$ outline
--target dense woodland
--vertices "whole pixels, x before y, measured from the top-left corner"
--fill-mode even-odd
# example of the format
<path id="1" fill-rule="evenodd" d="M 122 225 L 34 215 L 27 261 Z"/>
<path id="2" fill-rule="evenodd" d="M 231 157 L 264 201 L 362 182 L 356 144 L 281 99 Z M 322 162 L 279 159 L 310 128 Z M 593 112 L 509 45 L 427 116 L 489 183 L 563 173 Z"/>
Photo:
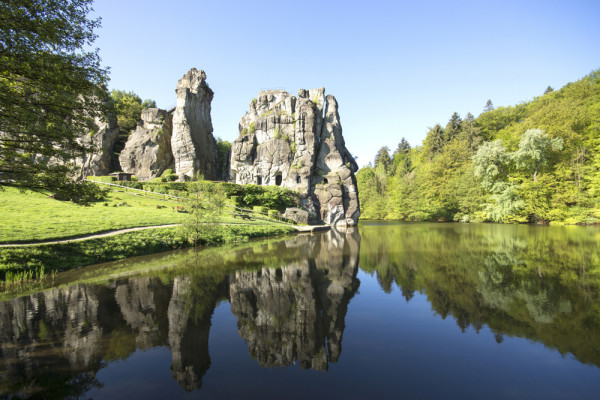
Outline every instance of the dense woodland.
<path id="1" fill-rule="evenodd" d="M 556 92 L 549 86 L 543 95 L 515 106 L 495 108 L 489 100 L 482 114 L 476 118 L 469 113 L 463 118 L 454 112 L 445 127 L 438 124 L 429 130 L 422 146 L 412 148 L 403 137 L 392 154 L 388 146 L 380 149 L 372 165 L 361 168 L 357 174 L 361 205 L 361 219 L 391 219 L 413 221 L 487 221 L 517 223 L 523 222 L 582 223 L 587 224 L 600 222 L 600 69 L 578 81 L 568 84 Z"/>

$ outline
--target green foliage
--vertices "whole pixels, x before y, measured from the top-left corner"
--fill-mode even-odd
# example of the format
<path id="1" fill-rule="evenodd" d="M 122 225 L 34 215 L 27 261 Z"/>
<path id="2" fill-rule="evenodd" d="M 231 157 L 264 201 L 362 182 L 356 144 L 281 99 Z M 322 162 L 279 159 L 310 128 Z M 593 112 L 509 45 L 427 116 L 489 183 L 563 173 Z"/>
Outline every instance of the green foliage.
<path id="1" fill-rule="evenodd" d="M 261 206 L 267 209 L 275 209 L 283 212 L 287 207 L 292 207 L 297 206 L 298 199 L 296 193 L 287 189 L 276 186 L 245 185 L 243 188 L 242 200 L 245 205 L 250 206 Z"/>
<path id="2" fill-rule="evenodd" d="M 217 138 L 217 143 L 218 169 L 218 176 L 222 179 L 228 179 L 229 167 L 228 169 L 231 149 L 231 143 L 227 141 L 222 140 L 221 138 Z"/>
<path id="3" fill-rule="evenodd" d="M 165 182 L 173 182 L 177 180 L 178 179 L 178 175 L 174 173 L 172 169 L 166 169 L 162 174 L 160 178 L 160 181 Z"/>
<path id="4" fill-rule="evenodd" d="M 470 113 L 462 120 L 457 113 L 453 114 L 445 128 L 437 125 L 429 131 L 422 147 L 411 148 L 405 140 L 400 142 L 387 168 L 380 150 L 374 167 L 364 167 L 356 174 L 361 202 L 361 219 L 439 220 L 519 222 L 584 223 L 599 223 L 600 210 L 600 71 L 596 71 L 577 82 L 571 83 L 556 91 L 550 91 L 530 102 L 510 107 L 494 107 L 489 100 L 485 112 L 475 119 Z"/>
<path id="5" fill-rule="evenodd" d="M 249 133 L 252 134 L 256 132 L 256 129 L 255 122 L 251 122 L 249 126 Z"/>
<path id="6" fill-rule="evenodd" d="M 384 291 L 399 291 L 408 302 L 417 294 L 426 294 L 432 310 L 443 318 L 452 316 L 463 331 L 470 326 L 476 331 L 485 326 L 495 333 L 503 333 L 507 336 L 517 336 L 543 342 L 545 346 L 557 349 L 564 355 L 570 353 L 582 362 L 600 365 L 600 354 L 594 350 L 600 345 L 600 326 L 598 322 L 600 283 L 600 231 L 595 227 L 547 227 L 533 230 L 526 226 L 506 226 L 495 224 L 462 225 L 458 224 L 433 225 L 429 224 L 397 224 L 384 226 L 361 226 L 361 247 L 359 264 L 365 272 L 374 274 Z"/>
<path id="7" fill-rule="evenodd" d="M 50 190 L 63 198 L 80 199 L 85 195 L 72 179 L 77 174 L 70 161 L 92 151 L 94 146 L 89 138 L 91 133 L 98 130 L 94 118 L 104 119 L 110 109 L 105 88 L 108 81 L 108 72 L 101 67 L 98 51 L 92 47 L 101 20 L 87 18 L 91 8 L 91 0 L 70 0 L 60 1 L 38 0 L 12 0 L 0 2 L 0 109 L 2 115 L 0 119 L 0 185 L 27 188 L 39 191 Z"/>
<path id="8" fill-rule="evenodd" d="M 115 110 L 119 127 L 119 137 L 114 146 L 114 151 L 117 155 L 122 151 L 128 138 L 131 133 L 138 125 L 141 120 L 141 113 L 144 108 L 152 108 L 156 107 L 156 101 L 148 99 L 142 102 L 140 97 L 132 91 L 112 90 L 110 96 L 114 105 Z"/>
<path id="9" fill-rule="evenodd" d="M 113 176 L 88 176 L 86 180 L 100 182 L 112 183 L 116 182 L 117 178 Z"/>
<path id="10" fill-rule="evenodd" d="M 225 195 L 221 186 L 217 185 L 205 185 L 202 176 L 198 175 L 194 181 L 188 183 L 188 196 L 184 204 L 186 214 L 181 224 L 180 229 L 181 234 L 186 240 L 192 244 L 199 244 L 202 238 L 211 238 L 220 227 L 218 224 L 220 221 L 221 211 L 225 204 Z"/>

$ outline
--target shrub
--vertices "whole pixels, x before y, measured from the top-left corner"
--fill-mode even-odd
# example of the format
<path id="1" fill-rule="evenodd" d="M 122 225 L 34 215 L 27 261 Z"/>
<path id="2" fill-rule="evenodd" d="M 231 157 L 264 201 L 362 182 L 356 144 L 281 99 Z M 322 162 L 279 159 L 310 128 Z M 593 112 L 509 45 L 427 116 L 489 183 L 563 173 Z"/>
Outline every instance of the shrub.
<path id="1" fill-rule="evenodd" d="M 117 180 L 116 177 L 112 176 L 89 176 L 88 175 L 87 180 L 100 182 L 104 182 L 111 183 L 116 181 Z"/>
<path id="2" fill-rule="evenodd" d="M 240 203 L 240 197 L 238 196 L 231 196 L 230 198 L 232 201 L 234 205 L 238 206 Z"/>
<path id="3" fill-rule="evenodd" d="M 259 206 L 254 206 L 253 209 L 256 212 L 264 214 L 267 214 L 268 210 L 268 208 L 267 207 Z"/>
<path id="4" fill-rule="evenodd" d="M 278 217 L 279 215 L 279 211 L 277 210 L 268 210 L 268 216 L 271 217 Z"/>

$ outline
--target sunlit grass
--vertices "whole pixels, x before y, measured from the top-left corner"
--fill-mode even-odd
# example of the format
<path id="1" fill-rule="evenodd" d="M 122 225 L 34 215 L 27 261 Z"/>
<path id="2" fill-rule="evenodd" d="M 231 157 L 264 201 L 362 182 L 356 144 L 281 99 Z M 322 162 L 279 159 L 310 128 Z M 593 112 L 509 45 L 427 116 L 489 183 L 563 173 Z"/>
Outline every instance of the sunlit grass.
<path id="1" fill-rule="evenodd" d="M 44 194 L 28 191 L 21 192 L 13 188 L 5 188 L 0 194 L 0 243 L 34 242 L 47 240 L 68 238 L 127 228 L 180 223 L 187 215 L 176 210 L 184 204 L 174 199 L 142 196 L 129 192 L 110 192 L 104 201 L 93 203 L 87 206 L 79 205 L 71 202 L 55 200 Z M 254 215 L 252 220 L 248 221 L 233 217 L 231 209 L 225 208 L 220 222 L 257 225 L 273 223 L 268 218 Z"/>

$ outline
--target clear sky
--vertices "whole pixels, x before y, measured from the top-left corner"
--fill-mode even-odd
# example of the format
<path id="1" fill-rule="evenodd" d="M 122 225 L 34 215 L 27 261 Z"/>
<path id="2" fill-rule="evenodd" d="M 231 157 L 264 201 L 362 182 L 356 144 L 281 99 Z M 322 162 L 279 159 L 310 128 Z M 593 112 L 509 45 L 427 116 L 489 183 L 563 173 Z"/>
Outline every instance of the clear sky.
<path id="1" fill-rule="evenodd" d="M 372 160 L 380 147 L 386 145 L 393 151 L 403 136 L 414 146 L 421 144 L 429 127 L 439 123 L 445 126 L 452 113 L 479 115 L 489 98 L 497 106 L 514 105 L 542 94 L 548 85 L 557 89 L 600 68 L 600 0 L 521 1 L 352 1 L 171 0 L 95 0 L 93 15 L 103 18 L 96 42 L 104 65 L 110 67 L 111 89 L 132 90 L 143 99 L 153 98 L 162 109 L 174 106 L 176 81 L 192 67 L 204 70 L 215 95 L 212 105 L 212 118 L 215 136 L 232 142 L 238 135 L 238 122 L 259 90 L 273 88 L 296 94 L 299 88 L 326 87 L 326 94 L 336 95 L 347 147 L 362 167 Z"/>

